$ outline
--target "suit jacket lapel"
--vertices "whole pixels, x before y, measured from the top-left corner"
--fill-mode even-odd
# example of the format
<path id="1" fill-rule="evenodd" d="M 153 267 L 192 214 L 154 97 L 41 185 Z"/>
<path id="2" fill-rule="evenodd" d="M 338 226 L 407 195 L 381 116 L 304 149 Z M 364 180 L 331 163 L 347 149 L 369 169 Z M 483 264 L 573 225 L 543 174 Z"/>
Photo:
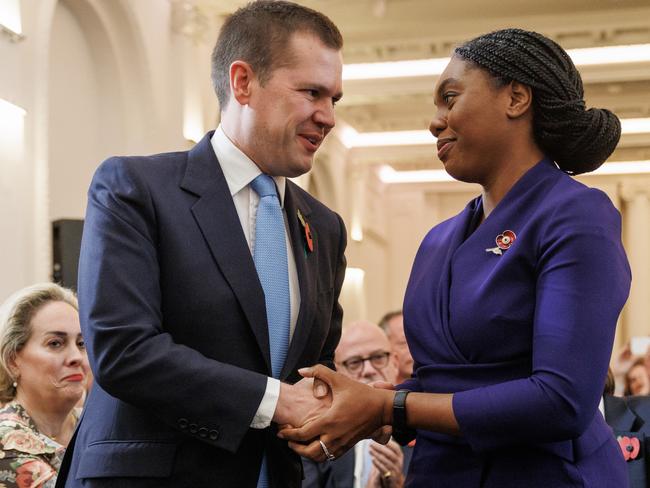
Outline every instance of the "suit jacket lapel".
<path id="1" fill-rule="evenodd" d="M 289 376 L 296 366 L 310 333 L 316 305 L 316 285 L 318 254 L 319 250 L 317 229 L 311 229 L 314 247 L 312 252 L 306 251 L 304 229 L 298 218 L 298 209 L 308 223 L 311 210 L 307 203 L 302 199 L 296 190 L 295 184 L 287 180 L 284 202 L 285 211 L 287 216 L 291 243 L 295 260 L 299 283 L 300 297 L 300 308 L 295 328 L 281 376 L 282 380 Z"/>
<path id="2" fill-rule="evenodd" d="M 245 236 L 226 181 L 210 142 L 211 131 L 189 152 L 186 172 L 180 187 L 200 197 L 192 207 L 191 211 L 219 268 L 235 294 L 249 322 L 266 363 L 269 372 L 271 371 L 270 352 L 264 295 Z"/>
<path id="3" fill-rule="evenodd" d="M 631 432 L 637 430 L 636 425 L 640 421 L 643 423 L 642 419 L 638 419 L 637 415 L 631 410 L 628 407 L 625 399 L 611 396 L 604 396 L 604 405 L 605 415 L 607 422 L 614 430 Z"/>

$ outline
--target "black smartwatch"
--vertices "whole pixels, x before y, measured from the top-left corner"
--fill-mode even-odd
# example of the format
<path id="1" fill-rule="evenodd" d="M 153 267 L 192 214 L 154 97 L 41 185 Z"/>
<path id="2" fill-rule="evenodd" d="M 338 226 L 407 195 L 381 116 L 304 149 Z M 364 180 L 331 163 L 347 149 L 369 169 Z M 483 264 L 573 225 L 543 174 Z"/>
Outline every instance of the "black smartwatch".
<path id="1" fill-rule="evenodd" d="M 398 390 L 395 394 L 393 402 L 393 421 L 392 425 L 393 429 L 392 437 L 401 445 L 406 445 L 416 437 L 416 431 L 407 427 L 406 408 L 405 406 L 406 398 L 410 391 L 408 390 Z"/>

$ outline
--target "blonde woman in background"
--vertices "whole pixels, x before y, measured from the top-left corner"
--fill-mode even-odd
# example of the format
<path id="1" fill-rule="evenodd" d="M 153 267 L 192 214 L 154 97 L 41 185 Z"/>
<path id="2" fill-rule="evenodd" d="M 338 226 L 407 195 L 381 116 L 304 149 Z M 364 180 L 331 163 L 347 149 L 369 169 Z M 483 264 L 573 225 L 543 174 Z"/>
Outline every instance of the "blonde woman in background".
<path id="1" fill-rule="evenodd" d="M 0 307 L 0 401 L 4 405 L 0 410 L 0 486 L 8 488 L 53 488 L 64 451 L 73 433 L 78 417 L 75 406 L 83 394 L 89 370 L 88 361 L 79 323 L 77 301 L 73 292 L 52 283 L 42 283 L 25 288 L 11 295 Z"/>

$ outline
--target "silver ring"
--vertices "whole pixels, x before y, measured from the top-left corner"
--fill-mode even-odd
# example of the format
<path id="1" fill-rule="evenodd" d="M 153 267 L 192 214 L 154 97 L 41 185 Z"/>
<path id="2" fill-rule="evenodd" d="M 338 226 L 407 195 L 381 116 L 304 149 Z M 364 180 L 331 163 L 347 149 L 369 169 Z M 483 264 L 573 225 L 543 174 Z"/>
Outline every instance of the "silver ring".
<path id="1" fill-rule="evenodd" d="M 319 440 L 319 442 L 324 453 L 325 454 L 328 461 L 332 461 L 335 460 L 335 456 L 332 454 L 330 452 L 322 440 Z"/>

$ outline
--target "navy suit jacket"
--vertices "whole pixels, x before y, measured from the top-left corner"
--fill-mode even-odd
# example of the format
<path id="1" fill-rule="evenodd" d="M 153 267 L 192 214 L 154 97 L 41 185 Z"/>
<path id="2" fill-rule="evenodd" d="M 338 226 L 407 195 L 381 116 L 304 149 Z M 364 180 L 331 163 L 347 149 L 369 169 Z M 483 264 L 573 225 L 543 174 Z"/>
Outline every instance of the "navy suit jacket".
<path id="1" fill-rule="evenodd" d="M 626 463 L 630 480 L 630 488 L 647 488 L 650 484 L 650 462 L 648 458 L 650 454 L 650 396 L 633 396 L 624 398 L 612 396 L 604 396 L 605 417 L 607 422 L 612 428 L 616 437 L 639 438 L 640 449 L 636 457 L 628 459 Z"/>
<path id="2" fill-rule="evenodd" d="M 99 167 L 90 186 L 79 268 L 79 294 L 81 323 L 95 380 L 73 443 L 68 450 L 57 486 L 76 487 L 82 486 L 231 487 L 256 487 L 263 452 L 267 453 L 272 486 L 286 488 L 301 485 L 301 459 L 276 437 L 274 427 L 258 430 L 248 428 L 262 399 L 271 368 L 264 296 L 233 200 L 210 142 L 211 132 L 190 151 L 143 157 L 110 158 Z M 280 380 L 287 382 L 298 381 L 297 369 L 320 362 L 333 368 L 333 355 L 340 336 L 342 311 L 337 302 L 345 271 L 346 232 L 340 217 L 288 180 L 284 204 L 299 280 L 301 303 L 298 320 Z M 311 227 L 314 251 L 308 250 L 298 210 Z"/>
<path id="3" fill-rule="evenodd" d="M 483 211 L 481 197 L 474 200 L 458 215 L 434 227 L 424 239 L 414 262 L 404 302 L 405 333 L 415 362 L 415 377 L 401 386 L 416 391 L 454 394 L 452 406 L 463 436 L 457 437 L 419 430 L 406 486 L 518 487 L 615 486 L 627 475 L 620 450 L 598 409 L 611 352 L 617 319 L 630 289 L 630 269 L 622 246 L 620 215 L 603 192 L 588 188 L 558 169 L 552 161 L 542 160 L 520 178 L 483 222 L 478 225 Z M 494 252 L 497 238 L 508 229 L 516 234 L 516 241 L 500 254 Z"/>

